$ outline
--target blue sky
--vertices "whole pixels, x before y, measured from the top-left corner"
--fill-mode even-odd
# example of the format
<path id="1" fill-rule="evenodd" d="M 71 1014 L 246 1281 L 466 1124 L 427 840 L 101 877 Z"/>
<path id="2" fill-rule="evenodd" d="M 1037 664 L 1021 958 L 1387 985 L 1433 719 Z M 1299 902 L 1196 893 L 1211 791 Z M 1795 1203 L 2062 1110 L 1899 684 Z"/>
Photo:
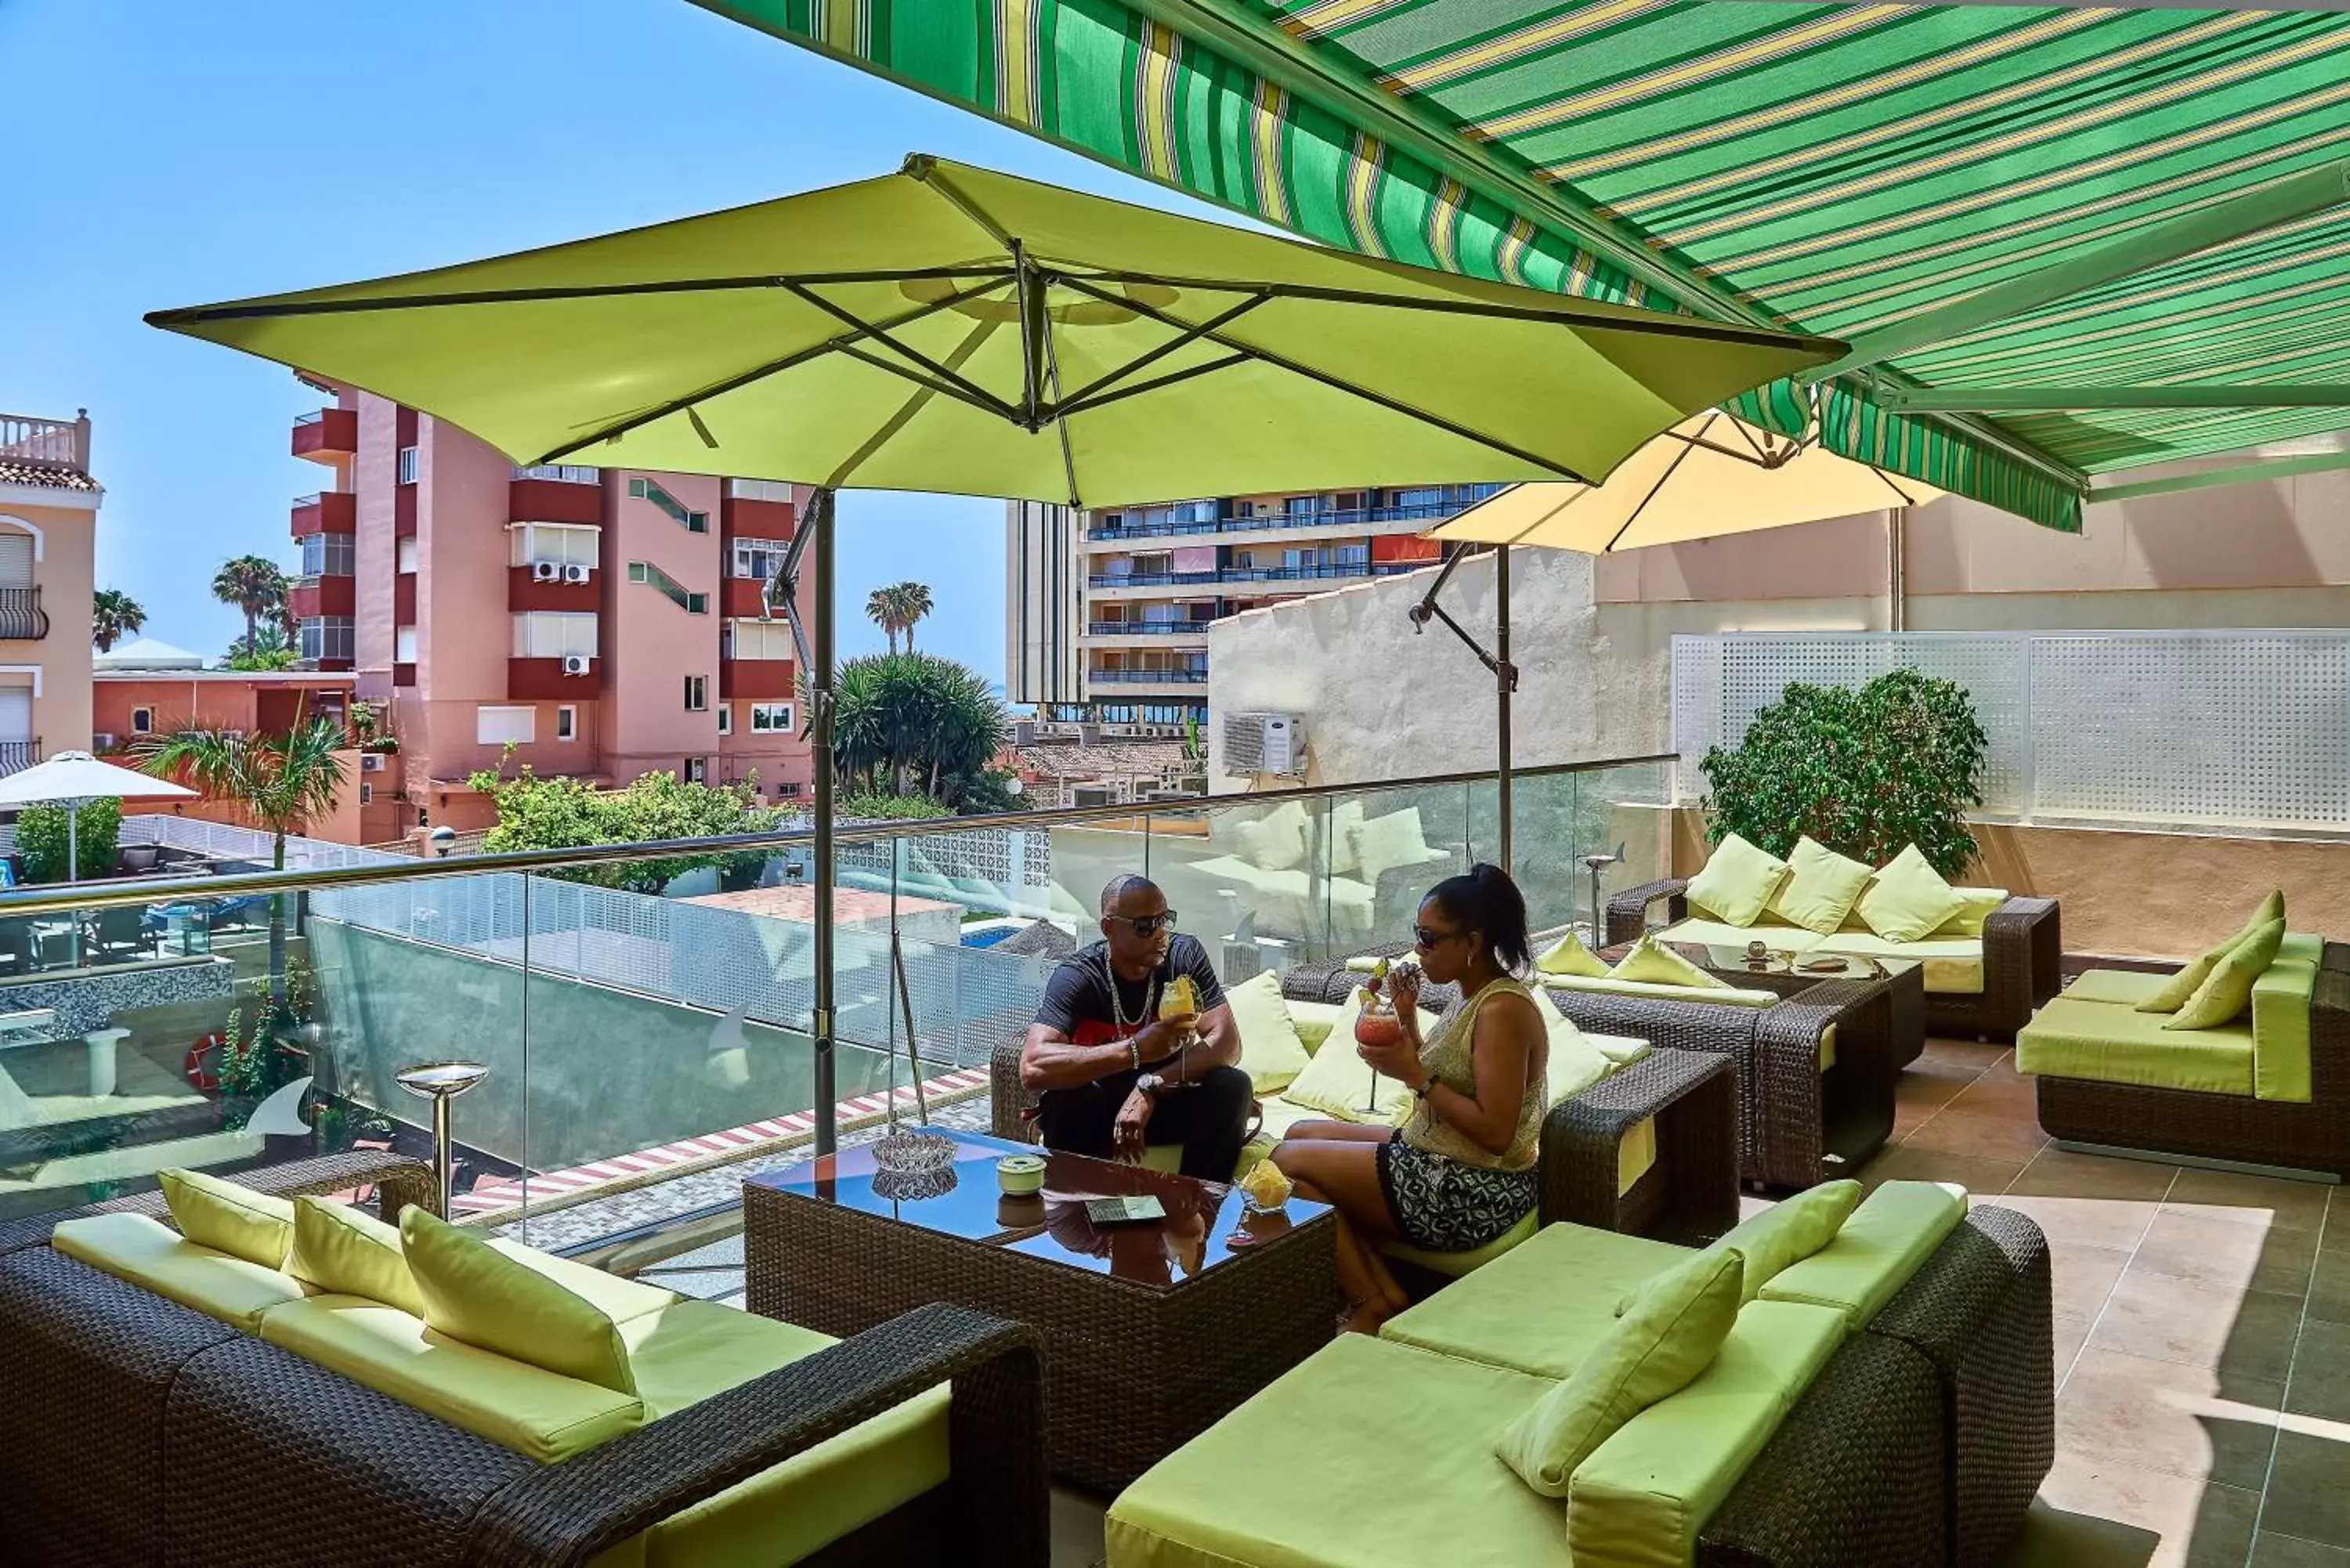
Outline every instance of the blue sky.
<path id="1" fill-rule="evenodd" d="M 227 646 L 242 619 L 204 590 L 220 560 L 251 551 L 292 565 L 286 506 L 321 471 L 286 456 L 289 420 L 315 401 L 281 369 L 143 326 L 145 310 L 414 269 L 608 231 L 889 171 L 909 151 L 932 151 L 1150 204 L 1204 213 L 1197 203 L 734 25 L 680 0 L 249 0 L 196 5 L 155 0 L 0 0 L 0 65 L 8 86 L 10 163 L 0 221 L 0 411 L 67 417 L 87 406 L 95 422 L 94 465 L 108 492 L 99 538 L 99 585 L 126 589 L 150 611 L 149 633 L 211 654 Z M 872 586 L 912 576 L 930 584 L 937 607 L 920 640 L 1000 680 L 1003 663 L 1003 504 L 984 499 L 856 493 L 842 500 L 841 601 L 854 611 Z M 879 630 L 844 619 L 844 654 L 879 648 Z"/>

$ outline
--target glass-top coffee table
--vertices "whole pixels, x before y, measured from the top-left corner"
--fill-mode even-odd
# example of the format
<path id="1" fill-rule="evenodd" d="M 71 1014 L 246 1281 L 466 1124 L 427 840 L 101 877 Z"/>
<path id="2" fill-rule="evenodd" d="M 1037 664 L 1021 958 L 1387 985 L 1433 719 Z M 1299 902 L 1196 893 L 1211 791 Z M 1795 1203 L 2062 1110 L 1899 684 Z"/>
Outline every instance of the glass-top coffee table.
<path id="1" fill-rule="evenodd" d="M 761 1314 L 844 1338 L 930 1302 L 950 1302 L 1033 1324 L 1042 1332 L 1051 1468 L 1063 1480 L 1113 1493 L 1331 1338 L 1339 1299 L 1335 1272 L 1335 1224 L 1326 1207 L 1294 1198 L 1280 1214 L 1248 1215 L 1238 1191 L 1219 1184 L 940 1127 L 955 1149 L 947 1171 L 908 1179 L 879 1170 L 867 1145 L 744 1181 L 747 1305 Z M 1087 1199 L 1155 1196 L 1167 1212 L 1162 1220 L 1104 1228 L 1087 1218 Z M 1045 1190 L 1021 1199 L 1002 1193 L 994 1164 L 1011 1153 L 1045 1157 Z"/>

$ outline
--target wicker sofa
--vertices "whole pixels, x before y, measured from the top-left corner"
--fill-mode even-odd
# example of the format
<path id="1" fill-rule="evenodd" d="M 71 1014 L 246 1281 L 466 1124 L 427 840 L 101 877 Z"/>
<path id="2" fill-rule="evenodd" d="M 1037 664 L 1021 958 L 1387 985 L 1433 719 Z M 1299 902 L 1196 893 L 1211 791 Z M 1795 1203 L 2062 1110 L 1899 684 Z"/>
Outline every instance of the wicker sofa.
<path id="1" fill-rule="evenodd" d="M 1607 905 L 1607 945 L 1637 940 L 1649 928 L 1653 905 L 1664 904 L 1665 929 L 1658 933 L 1662 940 L 1764 940 L 1775 948 L 1858 956 L 1920 958 L 1926 966 L 1925 1031 L 1939 1037 L 2009 1038 L 2059 989 L 2062 947 L 2059 907 L 2054 899 L 2008 897 L 1983 914 L 1979 935 L 1955 930 L 1919 943 L 1889 944 L 1864 930 L 1822 935 L 1791 924 L 1763 922 L 1749 928 L 1709 929 L 1708 923 L 1691 924 L 1686 892 L 1690 879 L 1673 877 L 1619 892 Z"/>
<path id="2" fill-rule="evenodd" d="M 2291 1168 L 2350 1178 L 2350 945 L 2292 932 L 2273 962 L 2254 982 L 2250 1012 L 2233 1023 L 2208 1030 L 2166 1031 L 2164 1015 L 2136 1009 L 2178 965 L 2091 969 L 2042 1010 L 2018 1036 L 2017 1069 L 2035 1080 L 2039 1122 L 2053 1137 L 2084 1144 Z"/>
<path id="3" fill-rule="evenodd" d="M 1577 1468 L 1567 1500 L 1554 1502 L 1527 1490 L 1491 1451 L 1498 1430 L 1574 1368 L 1613 1324 L 1617 1300 L 1688 1254 L 1659 1243 L 1565 1224 L 1388 1324 L 1378 1342 L 1347 1338 L 1303 1364 L 1143 1477 L 1117 1500 L 1107 1518 L 1110 1566 L 1477 1561 L 1855 1568 L 1988 1563 L 2013 1533 L 2054 1458 L 2054 1386 L 2048 1250 L 2028 1218 L 1995 1208 L 1965 1214 L 1964 1197 L 1929 1184 L 1894 1182 L 1872 1195 L 1827 1249 L 1776 1275 L 1743 1310 L 1720 1357 L 1690 1386 L 1637 1415 Z M 1278 1490 L 1249 1483 L 1270 1452 L 1297 1479 Z"/>
<path id="4" fill-rule="evenodd" d="M 669 1563 L 932 1562 L 1044 1564 L 1048 1554 L 1041 1378 L 1033 1330 L 956 1307 L 929 1306 L 842 1342 L 495 1243 L 511 1257 L 592 1301 L 619 1324 L 638 1387 L 637 1399 L 434 1335 L 394 1306 L 357 1297 L 305 1293 L 288 1275 L 273 1293 L 262 1266 L 181 1240 L 151 1216 L 120 1211 L 78 1216 L 51 1239 L 0 1256 L 0 1327 L 11 1347 L 0 1381 L 13 1419 L 0 1426 L 0 1561 L 60 1565 L 382 1565 L 625 1564 L 642 1562 L 651 1535 Z"/>

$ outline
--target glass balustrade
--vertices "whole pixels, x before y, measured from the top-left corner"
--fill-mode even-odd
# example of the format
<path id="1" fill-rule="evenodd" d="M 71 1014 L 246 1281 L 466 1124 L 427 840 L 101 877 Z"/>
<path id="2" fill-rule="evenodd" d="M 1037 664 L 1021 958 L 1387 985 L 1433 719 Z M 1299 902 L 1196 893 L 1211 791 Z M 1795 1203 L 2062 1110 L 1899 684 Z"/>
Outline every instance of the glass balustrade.
<path id="1" fill-rule="evenodd" d="M 431 1157 L 431 1106 L 400 1088 L 401 1071 L 429 1063 L 476 1062 L 489 1076 L 452 1105 L 458 1218 L 581 1256 L 624 1245 L 660 1256 L 665 1227 L 702 1244 L 735 1209 L 743 1175 L 806 1156 L 816 1126 L 814 867 L 810 835 L 427 861 L 296 839 L 278 875 L 265 835 L 135 813 L 123 823 L 123 857 L 137 878 L 0 895 L 0 1220 L 143 1190 L 173 1166 L 235 1172 L 352 1148 Z M 871 1136 L 895 1091 L 903 1114 L 985 1127 L 990 1061 L 1017 1048 L 1056 962 L 1098 939 L 1099 894 L 1117 877 L 1149 876 L 1228 982 L 1408 942 L 1418 902 L 1435 883 L 1499 852 L 1495 783 L 1472 776 L 842 829 L 835 866 L 835 1100 L 843 1139 Z M 1601 896 L 1663 873 L 1670 844 L 1666 762 L 1529 771 L 1513 783 L 1515 861 L 1538 929 L 1590 919 L 1589 857 L 1603 856 Z"/>

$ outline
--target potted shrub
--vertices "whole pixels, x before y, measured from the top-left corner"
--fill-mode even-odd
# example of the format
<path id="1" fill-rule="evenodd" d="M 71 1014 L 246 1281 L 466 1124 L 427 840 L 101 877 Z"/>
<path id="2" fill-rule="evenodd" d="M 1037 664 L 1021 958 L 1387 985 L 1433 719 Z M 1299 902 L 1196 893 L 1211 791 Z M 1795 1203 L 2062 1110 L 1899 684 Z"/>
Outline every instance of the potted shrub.
<path id="1" fill-rule="evenodd" d="M 1939 873 L 1955 880 L 1973 859 L 1977 847 L 1963 814 L 1981 804 L 1981 781 L 1988 740 L 1964 687 L 1905 668 L 1879 676 L 1858 689 L 1789 684 L 1779 702 L 1758 711 L 1737 746 L 1711 748 L 1700 764 L 1711 789 L 1705 802 L 1708 842 L 1718 844 L 1731 832 L 1783 858 L 1801 836 L 1871 866 L 1882 866 L 1913 842 Z"/>

